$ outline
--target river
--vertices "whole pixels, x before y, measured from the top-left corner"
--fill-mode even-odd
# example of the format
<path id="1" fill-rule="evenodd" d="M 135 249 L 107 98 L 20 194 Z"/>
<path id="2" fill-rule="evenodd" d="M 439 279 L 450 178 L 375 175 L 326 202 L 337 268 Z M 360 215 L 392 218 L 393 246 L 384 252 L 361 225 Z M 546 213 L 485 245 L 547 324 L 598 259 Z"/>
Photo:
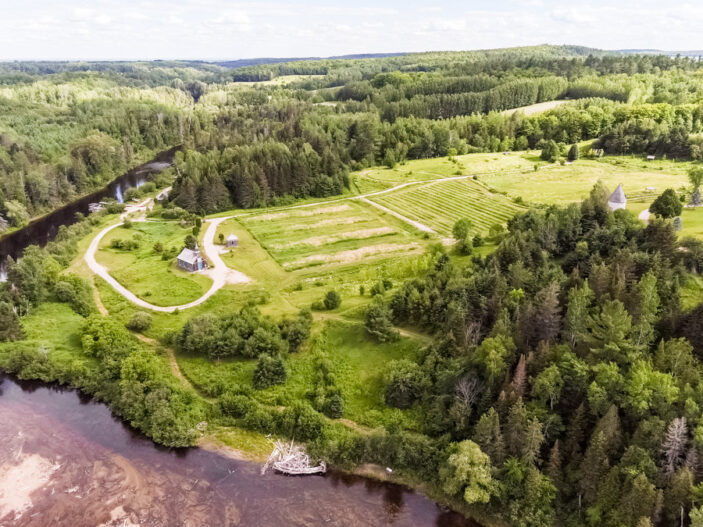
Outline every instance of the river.
<path id="1" fill-rule="evenodd" d="M 324 476 L 292 477 L 269 473 L 262 477 L 259 464 L 234 459 L 200 448 L 171 450 L 156 446 L 114 417 L 108 407 L 81 395 L 75 390 L 33 382 L 22 382 L 0 375 L 0 502 L 0 525 L 23 527 L 72 526 L 241 526 L 396 526 L 480 527 L 458 514 L 442 510 L 429 499 L 401 486 L 332 472 Z"/>
<path id="2" fill-rule="evenodd" d="M 32 220 L 26 227 L 0 237 L 0 280 L 4 278 L 3 266 L 7 256 L 17 259 L 22 253 L 25 247 L 31 244 L 43 246 L 55 237 L 60 226 L 75 224 L 77 213 L 88 215 L 90 204 L 109 198 L 122 202 L 124 194 L 127 189 L 140 186 L 147 181 L 150 175 L 160 171 L 172 164 L 175 153 L 180 147 L 175 147 L 158 154 L 154 159 L 136 167 L 115 179 L 106 186 L 92 193 L 79 198 L 50 213 Z"/>

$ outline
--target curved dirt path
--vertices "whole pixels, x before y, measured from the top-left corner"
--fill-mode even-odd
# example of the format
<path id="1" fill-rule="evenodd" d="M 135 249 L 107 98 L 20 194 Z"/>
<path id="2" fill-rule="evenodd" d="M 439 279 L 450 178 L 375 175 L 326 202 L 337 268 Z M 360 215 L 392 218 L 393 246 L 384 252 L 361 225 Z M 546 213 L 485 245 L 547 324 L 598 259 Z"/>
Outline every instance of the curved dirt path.
<path id="1" fill-rule="evenodd" d="M 649 209 L 646 209 L 639 213 L 638 218 L 638 219 L 642 221 L 646 224 L 648 224 L 650 217 L 651 213 L 650 213 Z"/>
<path id="2" fill-rule="evenodd" d="M 207 300 L 226 284 L 247 283 L 251 281 L 249 277 L 240 272 L 228 268 L 222 260 L 219 253 L 219 249 L 214 242 L 215 233 L 219 224 L 231 217 L 223 217 L 208 221 L 208 227 L 205 233 L 203 242 L 205 254 L 213 266 L 202 273 L 214 280 L 209 290 L 199 298 L 186 304 L 175 306 L 157 306 L 139 298 L 110 275 L 108 269 L 97 262 L 95 256 L 100 242 L 107 233 L 123 224 L 123 221 L 105 228 L 96 235 L 85 254 L 84 259 L 91 270 L 106 281 L 109 285 L 125 298 L 137 306 L 154 311 L 170 313 L 176 310 L 182 310 L 197 306 L 203 303 Z"/>

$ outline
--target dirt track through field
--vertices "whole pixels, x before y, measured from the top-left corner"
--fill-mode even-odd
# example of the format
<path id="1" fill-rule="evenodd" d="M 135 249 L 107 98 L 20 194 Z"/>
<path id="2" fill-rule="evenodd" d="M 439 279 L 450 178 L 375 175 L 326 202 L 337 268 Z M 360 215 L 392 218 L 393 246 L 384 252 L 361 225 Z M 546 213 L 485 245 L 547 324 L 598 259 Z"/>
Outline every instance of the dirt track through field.
<path id="1" fill-rule="evenodd" d="M 157 306 L 139 298 L 110 275 L 108 269 L 97 262 L 95 256 L 101 241 L 107 233 L 122 225 L 124 221 L 107 227 L 98 233 L 91 243 L 83 258 L 91 270 L 103 279 L 120 294 L 125 298 L 137 306 L 154 311 L 171 313 L 176 310 L 182 310 L 197 306 L 203 303 L 207 300 L 226 284 L 248 283 L 252 280 L 241 272 L 228 268 L 220 256 L 220 249 L 214 242 L 214 237 L 218 225 L 230 217 L 208 220 L 208 226 L 203 239 L 204 251 L 207 257 L 214 266 L 203 272 L 213 280 L 211 287 L 204 295 L 189 303 L 176 306 Z M 143 202 L 122 216 L 122 221 L 129 212 L 141 210 L 147 202 Z M 135 221 L 145 221 L 143 218 Z"/>

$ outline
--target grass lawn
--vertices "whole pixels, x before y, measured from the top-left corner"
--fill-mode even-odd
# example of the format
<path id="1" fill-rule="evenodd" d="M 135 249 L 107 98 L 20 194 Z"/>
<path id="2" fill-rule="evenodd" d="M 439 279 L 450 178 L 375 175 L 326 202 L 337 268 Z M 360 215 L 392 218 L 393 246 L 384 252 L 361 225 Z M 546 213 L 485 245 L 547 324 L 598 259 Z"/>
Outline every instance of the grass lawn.
<path id="1" fill-rule="evenodd" d="M 314 339 L 300 352 L 287 356 L 288 377 L 285 384 L 262 390 L 253 390 L 252 378 L 256 363 L 255 359 L 230 358 L 219 361 L 212 361 L 205 357 L 177 354 L 178 365 L 191 383 L 207 396 L 212 396 L 229 387 L 238 386 L 251 388 L 254 397 L 263 404 L 278 406 L 286 406 L 297 400 L 305 400 L 308 392 L 314 386 L 315 370 L 315 359 L 319 351 L 325 354 L 334 362 L 336 383 L 341 390 L 345 403 L 344 417 L 364 426 L 374 427 L 392 420 L 400 420 L 412 428 L 415 423 L 415 411 L 402 411 L 384 406 L 383 397 L 383 383 L 384 367 L 389 361 L 404 358 L 414 360 L 420 349 L 419 341 L 403 337 L 398 342 L 379 343 L 368 336 L 361 324 L 330 320 L 318 326 L 321 337 Z"/>
<path id="2" fill-rule="evenodd" d="M 404 358 L 415 360 L 421 345 L 413 339 L 403 338 L 396 342 L 380 343 L 369 337 L 361 324 L 332 321 L 327 321 L 321 331 L 322 339 L 312 343 L 304 350 L 288 357 L 289 375 L 285 385 L 273 387 L 260 392 L 260 400 L 285 404 L 292 400 L 303 399 L 313 386 L 315 357 L 315 350 L 320 350 L 332 360 L 337 385 L 342 392 L 345 405 L 344 417 L 364 426 L 374 427 L 393 419 L 400 419 L 410 427 L 415 424 L 413 411 L 402 411 L 385 406 L 383 399 L 383 377 L 386 365 L 389 361 Z"/>
<path id="3" fill-rule="evenodd" d="M 153 249 L 154 243 L 161 242 L 164 248 L 174 247 L 178 252 L 183 246 L 183 241 L 191 229 L 185 229 L 173 222 L 135 222 L 130 229 L 119 227 L 109 232 L 102 240 L 96 255 L 97 261 L 106 267 L 114 278 L 140 298 L 159 306 L 180 305 L 199 298 L 208 290 L 212 283 L 210 278 L 202 274 L 185 272 L 178 269 L 174 259 L 166 261 Z M 131 251 L 110 248 L 110 245 L 114 239 L 131 240 L 141 235 L 140 247 Z"/>
<path id="4" fill-rule="evenodd" d="M 222 259 L 230 268 L 238 270 L 260 283 L 267 284 L 277 284 L 290 278 L 286 272 L 269 254 L 240 222 L 236 217 L 223 222 L 218 226 L 215 238 L 216 243 L 221 233 L 226 237 L 230 234 L 235 234 L 240 242 L 238 247 L 229 249 L 228 253 L 222 255 Z"/>

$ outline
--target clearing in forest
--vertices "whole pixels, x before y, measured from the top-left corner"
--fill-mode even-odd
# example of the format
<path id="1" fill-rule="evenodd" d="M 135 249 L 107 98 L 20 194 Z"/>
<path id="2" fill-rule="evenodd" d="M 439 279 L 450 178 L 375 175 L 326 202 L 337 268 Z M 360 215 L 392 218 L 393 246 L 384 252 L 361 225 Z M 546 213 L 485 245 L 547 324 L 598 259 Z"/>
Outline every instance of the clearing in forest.
<path id="1" fill-rule="evenodd" d="M 430 227 L 440 234 L 447 236 L 451 235 L 452 227 L 458 219 L 469 218 L 477 230 L 484 235 L 493 224 L 503 224 L 518 212 L 522 212 L 526 208 L 501 194 L 493 193 L 472 179 L 467 179 L 444 181 L 422 185 L 412 186 L 393 192 L 370 197 L 369 199 Z"/>

